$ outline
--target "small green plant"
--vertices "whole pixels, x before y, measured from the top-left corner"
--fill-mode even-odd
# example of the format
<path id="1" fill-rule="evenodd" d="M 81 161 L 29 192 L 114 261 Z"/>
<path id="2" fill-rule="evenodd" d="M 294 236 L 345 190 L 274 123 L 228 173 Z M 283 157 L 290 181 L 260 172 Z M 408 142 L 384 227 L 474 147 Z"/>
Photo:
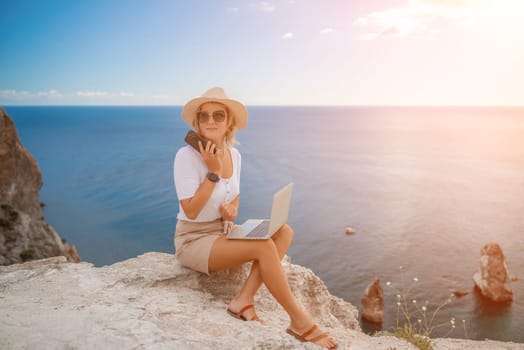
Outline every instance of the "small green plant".
<path id="1" fill-rule="evenodd" d="M 395 327 L 393 331 L 389 334 L 399 338 L 401 338 L 406 340 L 414 345 L 418 348 L 422 350 L 433 350 L 433 345 L 431 339 L 425 336 L 419 334 L 412 328 L 407 325 L 400 327 Z"/>
<path id="2" fill-rule="evenodd" d="M 20 257 L 24 262 L 27 261 L 36 259 L 36 252 L 34 248 L 29 248 L 24 250 L 20 253 Z"/>
<path id="3" fill-rule="evenodd" d="M 400 266 L 401 285 L 397 289 L 389 280 L 386 285 L 394 289 L 396 296 L 397 314 L 396 325 L 389 334 L 407 340 L 422 350 L 433 350 L 433 344 L 430 337 L 433 331 L 440 328 L 448 326 L 450 330 L 443 336 L 446 337 L 455 329 L 455 317 L 435 325 L 435 319 L 437 315 L 444 307 L 452 302 L 453 294 L 452 294 L 439 304 L 433 306 L 426 300 L 422 305 L 415 299 L 409 298 L 410 293 L 417 283 L 419 278 L 414 277 L 409 287 L 406 287 L 404 275 L 404 268 Z M 465 320 L 463 320 L 464 331 L 467 339 L 467 334 Z M 401 318 L 403 319 L 403 324 L 399 323 Z M 429 311 L 432 307 L 433 311 Z"/>
<path id="4" fill-rule="evenodd" d="M 12 230 L 19 217 L 18 213 L 11 205 L 7 204 L 1 204 L 0 207 L 1 212 L 0 213 L 0 226 L 8 230 Z"/>

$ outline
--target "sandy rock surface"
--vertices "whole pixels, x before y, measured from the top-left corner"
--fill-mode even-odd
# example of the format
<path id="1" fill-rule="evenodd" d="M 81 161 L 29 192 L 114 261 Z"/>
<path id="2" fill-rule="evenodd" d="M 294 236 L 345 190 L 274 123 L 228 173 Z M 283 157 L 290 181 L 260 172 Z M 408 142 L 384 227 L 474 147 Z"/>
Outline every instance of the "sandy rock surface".
<path id="1" fill-rule="evenodd" d="M 96 269 L 91 263 L 69 263 L 63 256 L 0 267 L 0 349 L 264 349 L 318 349 L 316 345 L 300 343 L 284 332 L 289 322 L 287 316 L 263 286 L 256 297 L 255 302 L 258 315 L 268 323 L 264 326 L 256 322 L 242 322 L 228 315 L 225 310 L 228 302 L 237 291 L 249 268 L 248 264 L 238 269 L 215 273 L 211 277 L 183 268 L 171 254 L 148 253 L 138 257 Z M 300 303 L 307 308 L 322 328 L 330 332 L 340 342 L 340 349 L 416 349 L 412 345 L 394 337 L 371 337 L 361 332 L 358 322 L 358 311 L 354 306 L 330 294 L 324 284 L 311 270 L 291 263 L 286 258 L 282 263 L 288 275 L 291 287 Z M 524 349 L 521 344 L 494 342 L 478 342 L 450 339 L 437 339 L 437 349 Z"/>

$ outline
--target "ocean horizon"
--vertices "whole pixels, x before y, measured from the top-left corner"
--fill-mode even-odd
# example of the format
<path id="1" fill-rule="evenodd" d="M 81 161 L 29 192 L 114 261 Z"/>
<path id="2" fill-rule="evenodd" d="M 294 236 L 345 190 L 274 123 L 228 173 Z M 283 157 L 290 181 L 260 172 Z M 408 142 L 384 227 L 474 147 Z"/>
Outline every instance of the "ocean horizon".
<path id="1" fill-rule="evenodd" d="M 378 276 L 384 289 L 385 307 L 383 330 L 389 330 L 397 320 L 395 287 L 400 285 L 402 278 L 415 284 L 410 298 L 434 306 L 447 299 L 453 290 L 466 290 L 469 295 L 455 299 L 439 313 L 438 323 L 455 318 L 458 325 L 448 336 L 463 339 L 462 320 L 466 322 L 468 339 L 489 339 L 524 343 L 524 258 L 524 107 L 336 106 L 248 106 L 249 126 L 237 134 L 238 148 L 242 155 L 241 196 L 238 224 L 249 218 L 269 216 L 272 194 L 288 182 L 295 182 L 289 220 L 296 234 L 288 254 L 293 262 L 312 269 L 326 284 L 331 293 L 361 308 L 360 299 L 368 285 Z M 103 266 L 151 251 L 174 253 L 173 237 L 178 207 L 173 181 L 173 158 L 188 129 L 180 116 L 182 106 L 5 106 L 5 110 L 15 122 L 22 143 L 36 159 L 42 171 L 44 184 L 40 194 L 46 220 L 67 242 L 76 246 L 83 261 Z M 514 302 L 502 304 L 487 302 L 473 287 L 472 275 L 479 269 L 481 247 L 490 242 L 498 242 L 504 251 L 510 273 L 521 279 L 513 283 Z M 431 334 L 435 337 L 446 335 L 448 327 Z M 347 226 L 357 231 L 353 236 L 344 234 Z M 375 328 L 362 322 L 364 331 L 373 332 Z"/>

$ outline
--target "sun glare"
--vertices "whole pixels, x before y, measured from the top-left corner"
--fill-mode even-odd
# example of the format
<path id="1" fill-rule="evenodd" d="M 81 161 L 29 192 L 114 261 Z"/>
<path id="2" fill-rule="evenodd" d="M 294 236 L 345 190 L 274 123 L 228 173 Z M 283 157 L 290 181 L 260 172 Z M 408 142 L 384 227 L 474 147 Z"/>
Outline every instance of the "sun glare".
<path id="1" fill-rule="evenodd" d="M 508 20 L 515 19 L 520 19 L 524 18 L 524 1 L 518 0 L 503 0 L 499 1 L 474 1 L 468 2 L 466 6 L 473 11 L 477 12 L 480 16 L 487 17 L 492 17 L 500 19 Z"/>

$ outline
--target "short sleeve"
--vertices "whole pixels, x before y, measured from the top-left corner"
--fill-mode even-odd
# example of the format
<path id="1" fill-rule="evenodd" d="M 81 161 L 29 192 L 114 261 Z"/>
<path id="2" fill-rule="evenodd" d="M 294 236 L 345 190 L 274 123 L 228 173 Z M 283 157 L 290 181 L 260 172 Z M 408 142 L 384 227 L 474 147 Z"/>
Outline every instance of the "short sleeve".
<path id="1" fill-rule="evenodd" d="M 193 197 L 201 183 L 199 170 L 201 166 L 196 154 L 191 149 L 184 147 L 177 152 L 174 162 L 174 179 L 175 187 L 178 199 L 181 200 Z"/>

